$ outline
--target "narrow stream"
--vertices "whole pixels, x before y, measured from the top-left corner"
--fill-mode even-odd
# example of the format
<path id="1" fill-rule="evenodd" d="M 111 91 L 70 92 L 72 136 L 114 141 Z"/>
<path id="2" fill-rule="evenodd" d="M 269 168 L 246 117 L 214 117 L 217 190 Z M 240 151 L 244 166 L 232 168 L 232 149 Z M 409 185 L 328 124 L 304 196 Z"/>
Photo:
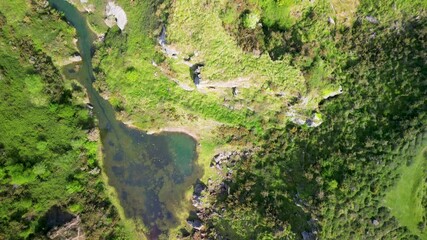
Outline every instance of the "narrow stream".
<path id="1" fill-rule="evenodd" d="M 115 118 L 115 111 L 108 101 L 104 100 L 94 88 L 92 84 L 95 79 L 91 63 L 92 57 L 94 35 L 89 28 L 85 17 L 72 5 L 64 0 L 48 0 L 52 7 L 63 13 L 70 24 L 76 28 L 78 36 L 78 46 L 83 63 L 79 71 L 79 81 L 86 89 L 95 114 L 98 120 L 103 150 L 103 169 L 109 179 L 109 183 L 117 191 L 120 203 L 124 210 L 126 217 L 142 221 L 149 230 L 146 234 L 149 239 L 157 239 L 159 235 L 178 225 L 176 212 L 191 204 L 184 200 L 184 194 L 195 182 L 201 175 L 201 169 L 194 163 L 197 157 L 196 148 L 197 142 L 190 136 L 180 133 L 164 133 L 156 135 L 149 135 L 144 132 L 130 128 Z"/>

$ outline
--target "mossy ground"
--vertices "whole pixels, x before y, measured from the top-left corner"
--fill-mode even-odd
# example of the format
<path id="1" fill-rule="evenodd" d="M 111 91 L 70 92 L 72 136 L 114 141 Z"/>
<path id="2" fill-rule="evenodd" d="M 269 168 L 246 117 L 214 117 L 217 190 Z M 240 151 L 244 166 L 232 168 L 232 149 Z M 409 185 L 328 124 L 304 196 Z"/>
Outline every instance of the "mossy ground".
<path id="1" fill-rule="evenodd" d="M 419 223 L 422 223 L 425 216 L 426 209 L 423 205 L 423 199 L 426 194 L 425 176 L 427 157 L 426 159 L 427 142 L 425 139 L 401 154 L 406 157 L 409 152 L 411 159 L 407 159 L 408 163 L 401 166 L 398 171 L 400 177 L 395 186 L 390 189 L 384 200 L 385 205 L 390 208 L 392 214 L 397 218 L 400 223 L 408 228 L 422 239 L 427 239 L 427 234 L 419 228 Z M 405 162 L 405 158 L 402 158 L 402 162 Z"/>

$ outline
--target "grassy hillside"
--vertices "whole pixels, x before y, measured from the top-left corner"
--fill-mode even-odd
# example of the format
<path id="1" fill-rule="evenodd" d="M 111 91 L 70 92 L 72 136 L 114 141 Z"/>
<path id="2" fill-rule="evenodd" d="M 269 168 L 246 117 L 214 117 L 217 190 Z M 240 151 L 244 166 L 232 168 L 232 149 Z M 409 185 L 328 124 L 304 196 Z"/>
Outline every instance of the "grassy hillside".
<path id="1" fill-rule="evenodd" d="M 425 179 L 426 159 L 426 141 L 421 134 L 418 141 L 411 147 L 405 151 L 409 156 L 408 163 L 400 167 L 398 171 L 400 177 L 396 184 L 387 194 L 385 200 L 385 205 L 389 207 L 391 212 L 401 224 L 408 227 L 410 231 L 421 237 L 422 239 L 426 239 L 427 235 L 424 231 L 425 225 L 426 212 L 424 200 L 426 196 Z"/>

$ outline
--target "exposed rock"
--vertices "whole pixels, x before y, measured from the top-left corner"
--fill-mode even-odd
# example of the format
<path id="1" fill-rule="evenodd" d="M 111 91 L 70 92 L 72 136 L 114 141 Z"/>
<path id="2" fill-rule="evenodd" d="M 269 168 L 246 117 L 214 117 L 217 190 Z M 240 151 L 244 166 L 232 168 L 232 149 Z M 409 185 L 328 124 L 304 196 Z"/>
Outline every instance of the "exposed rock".
<path id="1" fill-rule="evenodd" d="M 179 53 L 177 50 L 172 47 L 167 45 L 166 36 L 166 30 L 165 26 L 162 26 L 162 29 L 160 34 L 158 38 L 158 42 L 160 46 L 161 46 L 163 51 L 166 55 L 170 57 L 177 58 L 177 57 Z"/>
<path id="2" fill-rule="evenodd" d="M 335 25 L 335 22 L 333 18 L 329 17 L 328 16 L 328 21 L 331 25 Z"/>
<path id="3" fill-rule="evenodd" d="M 200 83 L 202 79 L 201 75 L 201 71 L 204 66 L 204 64 L 202 63 L 197 63 L 190 67 L 191 76 L 195 85 L 198 86 Z"/>
<path id="4" fill-rule="evenodd" d="M 372 222 L 372 223 L 374 226 L 378 226 L 380 224 L 378 220 L 377 219 L 373 219 Z"/>
<path id="5" fill-rule="evenodd" d="M 170 46 L 165 45 L 163 48 L 164 51 L 166 55 L 171 56 L 169 57 L 177 58 L 177 57 L 179 53 L 176 49 Z"/>
<path id="6" fill-rule="evenodd" d="M 278 97 L 282 97 L 286 95 L 284 92 L 278 92 L 274 94 L 276 95 L 274 96 Z"/>
<path id="7" fill-rule="evenodd" d="M 97 37 L 97 41 L 100 42 L 104 42 L 105 38 L 105 34 L 99 34 Z"/>
<path id="8" fill-rule="evenodd" d="M 232 87 L 232 92 L 233 96 L 237 96 L 238 95 L 238 91 L 237 87 Z"/>
<path id="9" fill-rule="evenodd" d="M 305 124 L 307 120 L 306 120 L 299 118 L 291 118 L 291 121 L 295 123 L 296 124 L 300 125 L 304 125 Z"/>
<path id="10" fill-rule="evenodd" d="M 314 113 L 312 117 L 307 119 L 305 124 L 310 127 L 317 127 L 322 124 L 323 121 L 322 120 L 319 116 L 319 114 Z"/>
<path id="11" fill-rule="evenodd" d="M 61 227 L 55 228 L 48 232 L 47 236 L 51 239 L 60 240 L 65 239 L 82 240 L 86 239 L 82 230 L 81 229 L 80 225 L 81 221 L 79 216 L 78 216 L 72 220 Z"/>
<path id="12" fill-rule="evenodd" d="M 88 131 L 88 140 L 92 142 L 95 142 L 99 140 L 99 130 L 98 128 L 94 128 Z"/>
<path id="13" fill-rule="evenodd" d="M 202 182 L 198 179 L 194 185 L 194 187 L 192 199 L 193 206 L 197 208 L 201 207 L 202 203 L 202 193 L 206 188 L 207 186 Z"/>
<path id="14" fill-rule="evenodd" d="M 375 17 L 371 16 L 366 16 L 365 19 L 369 22 L 373 24 L 378 24 L 379 22 Z"/>
<path id="15" fill-rule="evenodd" d="M 45 231 L 47 231 L 47 237 L 51 239 L 55 239 L 59 240 L 66 239 L 85 240 L 85 237 L 80 225 L 81 221 L 79 216 L 76 216 L 66 211 L 58 206 L 52 206 L 48 211 L 42 218 L 41 220 L 43 223 L 42 225 L 46 226 Z"/>
<path id="16" fill-rule="evenodd" d="M 95 10 L 95 5 L 93 4 L 85 5 L 84 3 L 83 7 L 84 5 L 84 9 L 86 13 L 93 13 Z"/>
<path id="17" fill-rule="evenodd" d="M 307 232 L 305 231 L 301 233 L 303 238 L 303 240 L 315 240 L 317 239 L 315 234 L 311 233 L 313 232 Z"/>
<path id="18" fill-rule="evenodd" d="M 82 57 L 77 53 L 75 53 L 62 63 L 62 65 L 68 65 L 73 63 L 77 63 L 82 61 Z M 30 58 L 30 62 L 34 62 L 35 60 L 34 58 Z"/>
<path id="19" fill-rule="evenodd" d="M 202 222 L 200 220 L 196 219 L 195 220 L 189 221 L 186 222 L 194 229 L 200 231 L 203 227 Z"/>
<path id="20" fill-rule="evenodd" d="M 118 27 L 122 30 L 124 30 L 125 26 L 127 23 L 127 17 L 125 12 L 121 7 L 117 5 L 113 2 L 109 2 L 106 7 L 105 12 L 107 19 L 106 18 L 106 23 L 110 28 L 111 26 L 111 17 L 114 17 Z"/>
<path id="21" fill-rule="evenodd" d="M 93 110 L 94 106 L 90 103 L 87 103 L 86 106 L 89 110 Z"/>
<path id="22" fill-rule="evenodd" d="M 203 190 L 206 189 L 206 185 L 198 179 L 195 184 L 194 187 L 194 193 L 196 196 L 200 196 Z"/>
<path id="23" fill-rule="evenodd" d="M 70 61 L 73 62 L 78 62 L 82 61 L 82 58 L 79 53 L 75 53 L 70 57 Z"/>
<path id="24" fill-rule="evenodd" d="M 100 169 L 97 167 L 96 167 L 90 171 L 89 170 L 89 174 L 94 175 L 98 175 L 100 173 Z"/>

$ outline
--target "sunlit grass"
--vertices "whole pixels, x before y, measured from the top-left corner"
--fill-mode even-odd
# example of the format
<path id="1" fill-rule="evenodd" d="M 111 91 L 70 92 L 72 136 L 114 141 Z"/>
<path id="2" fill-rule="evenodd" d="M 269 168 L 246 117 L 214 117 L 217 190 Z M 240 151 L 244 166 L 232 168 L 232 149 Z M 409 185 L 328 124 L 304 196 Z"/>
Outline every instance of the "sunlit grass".
<path id="1" fill-rule="evenodd" d="M 422 233 L 418 227 L 418 223 L 423 221 L 425 210 L 422 204 L 422 199 L 426 189 L 425 188 L 424 184 L 426 164 L 427 159 L 426 156 L 427 146 L 426 148 L 427 141 L 425 141 L 417 148 L 415 157 L 409 167 L 405 164 L 398 170 L 400 174 L 400 178 L 397 183 L 387 194 L 385 200 L 385 205 L 389 207 L 392 214 L 396 217 L 400 224 L 409 228 L 411 232 L 419 236 L 423 239 L 427 239 L 427 233 Z"/>

